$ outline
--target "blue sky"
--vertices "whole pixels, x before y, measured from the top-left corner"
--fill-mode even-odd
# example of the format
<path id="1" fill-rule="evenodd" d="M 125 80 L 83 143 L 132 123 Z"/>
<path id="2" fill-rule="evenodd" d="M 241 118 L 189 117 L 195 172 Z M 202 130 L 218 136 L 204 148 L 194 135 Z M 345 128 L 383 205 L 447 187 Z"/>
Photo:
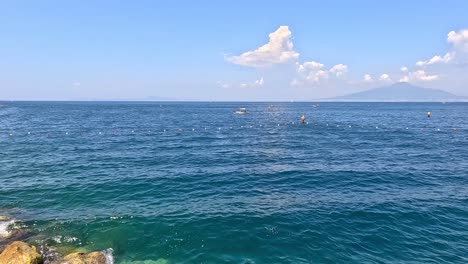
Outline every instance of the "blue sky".
<path id="1" fill-rule="evenodd" d="M 342 1 L 296 1 L 291 3 L 267 1 L 108 1 L 1 1 L 0 9 L 0 99 L 47 100 L 108 99 L 138 99 L 152 96 L 200 100 L 306 100 L 350 93 L 406 80 L 421 86 L 443 89 L 461 95 L 468 95 L 467 61 L 468 45 L 468 1 Z M 270 32 L 277 41 L 268 44 Z M 254 52 L 263 45 L 267 45 L 262 51 Z"/>

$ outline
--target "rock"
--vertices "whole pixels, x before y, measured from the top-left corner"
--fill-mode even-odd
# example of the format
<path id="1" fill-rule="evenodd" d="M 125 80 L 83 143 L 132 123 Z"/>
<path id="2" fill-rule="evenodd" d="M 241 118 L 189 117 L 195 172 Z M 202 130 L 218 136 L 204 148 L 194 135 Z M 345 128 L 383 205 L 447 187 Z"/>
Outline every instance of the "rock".
<path id="1" fill-rule="evenodd" d="M 64 264 L 106 264 L 106 257 L 104 253 L 102 252 L 92 252 L 87 254 L 85 253 L 73 253 L 68 255 L 64 257 Z"/>
<path id="2" fill-rule="evenodd" d="M 0 236 L 0 254 L 4 249 L 6 246 L 15 241 L 23 241 L 29 237 L 30 235 L 30 233 L 26 232 L 28 231 L 17 229 L 11 231 L 4 236 Z M 1 261 L 0 264 L 3 264 Z"/>
<path id="3" fill-rule="evenodd" d="M 9 221 L 12 219 L 7 216 L 0 216 L 0 221 Z"/>
<path id="4" fill-rule="evenodd" d="M 35 247 L 19 241 L 15 241 L 7 246 L 4 250 L 0 255 L 0 263 L 5 264 L 42 264 L 42 259 L 39 253 L 37 252 Z"/>

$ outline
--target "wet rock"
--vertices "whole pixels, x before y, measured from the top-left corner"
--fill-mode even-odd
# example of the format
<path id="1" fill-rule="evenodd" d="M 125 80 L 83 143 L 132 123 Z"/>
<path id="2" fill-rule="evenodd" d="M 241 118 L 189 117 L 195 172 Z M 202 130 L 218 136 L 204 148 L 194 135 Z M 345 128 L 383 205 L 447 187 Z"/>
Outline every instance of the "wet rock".
<path id="1" fill-rule="evenodd" d="M 64 264 L 106 264 L 106 257 L 104 253 L 102 252 L 92 252 L 87 254 L 85 253 L 73 253 L 68 255 L 64 257 Z"/>
<path id="2" fill-rule="evenodd" d="M 39 251 L 41 255 L 43 260 L 43 264 L 58 264 L 61 262 L 62 258 L 62 257 L 57 251 L 54 247 L 51 247 L 47 245 L 42 245 L 39 247 Z"/>
<path id="3" fill-rule="evenodd" d="M 9 232 L 7 236 L 0 236 L 0 252 L 2 252 L 5 248 L 6 246 L 15 241 L 23 241 L 27 239 L 30 235 L 30 233 L 26 232 L 28 231 L 17 229 Z M 0 264 L 3 264 L 1 261 Z"/>
<path id="4" fill-rule="evenodd" d="M 19 241 L 15 241 L 7 246 L 0 255 L 0 263 L 5 264 L 39 264 L 43 263 L 40 254 L 37 252 L 35 247 Z"/>

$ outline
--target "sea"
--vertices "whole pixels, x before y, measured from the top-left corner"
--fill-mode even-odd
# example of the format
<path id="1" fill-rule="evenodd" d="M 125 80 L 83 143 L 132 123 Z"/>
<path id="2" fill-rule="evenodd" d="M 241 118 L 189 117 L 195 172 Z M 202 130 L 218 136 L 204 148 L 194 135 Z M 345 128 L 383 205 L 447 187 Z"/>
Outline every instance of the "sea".
<path id="1" fill-rule="evenodd" d="M 413 103 L 187 102 L 9 102 L 0 102 L 0 214 L 13 219 L 0 227 L 0 234 L 16 229 L 28 230 L 27 241 L 33 244 L 88 251 L 105 250 L 111 255 L 109 262 L 120 263 L 383 263 L 468 263 L 468 103 Z M 241 107 L 247 108 L 247 115 L 237 115 L 232 112 Z M 299 121 L 303 114 L 306 122 Z"/>

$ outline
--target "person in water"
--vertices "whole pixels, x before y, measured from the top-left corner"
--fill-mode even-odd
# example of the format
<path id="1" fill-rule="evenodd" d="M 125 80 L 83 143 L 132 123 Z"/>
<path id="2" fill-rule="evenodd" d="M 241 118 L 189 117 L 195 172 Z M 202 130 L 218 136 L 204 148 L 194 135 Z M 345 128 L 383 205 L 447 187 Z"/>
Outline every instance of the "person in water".
<path id="1" fill-rule="evenodd" d="M 305 124 L 305 117 L 303 114 L 301 117 L 301 123 L 304 124 Z"/>
<path id="2" fill-rule="evenodd" d="M 427 117 L 430 118 L 431 116 L 431 112 L 427 112 Z"/>

